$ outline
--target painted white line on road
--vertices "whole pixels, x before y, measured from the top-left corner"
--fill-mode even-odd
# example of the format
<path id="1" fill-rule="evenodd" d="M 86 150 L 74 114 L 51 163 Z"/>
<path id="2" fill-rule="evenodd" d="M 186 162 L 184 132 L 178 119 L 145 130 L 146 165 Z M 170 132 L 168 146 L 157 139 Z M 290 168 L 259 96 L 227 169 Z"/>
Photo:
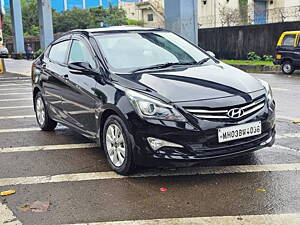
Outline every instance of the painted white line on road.
<path id="1" fill-rule="evenodd" d="M 279 115 L 275 117 L 278 119 L 281 119 L 293 121 L 298 120 L 296 118 L 287 116 Z"/>
<path id="2" fill-rule="evenodd" d="M 29 84 L 16 84 L 12 83 L 14 84 L 7 84 L 1 85 L 0 83 L 0 87 L 4 87 L 15 86 L 25 86 L 26 87 L 31 86 L 30 82 Z"/>
<path id="3" fill-rule="evenodd" d="M 147 220 L 136 220 L 120 221 L 104 222 L 88 223 L 72 224 L 75 225 L 252 225 L 257 224 L 257 225 L 261 224 L 266 225 L 299 225 L 300 217 L 299 212 L 294 214 L 276 214 L 254 215 L 228 216 L 201 217 L 176 218 L 155 219 Z"/>
<path id="4" fill-rule="evenodd" d="M 0 129 L 0 133 L 6 133 L 21 132 L 36 131 L 41 131 L 41 129 L 37 127 L 33 128 L 25 128 L 9 129 Z"/>
<path id="5" fill-rule="evenodd" d="M 281 91 L 289 91 L 289 89 L 279 88 L 272 87 L 272 90 Z"/>
<path id="6" fill-rule="evenodd" d="M 32 88 L 27 88 L 23 87 L 25 88 L 12 88 L 4 89 L 0 89 L 0 91 L 11 91 L 20 90 L 27 91 L 25 90 L 32 91 Z"/>
<path id="7" fill-rule="evenodd" d="M 27 79 L 27 80 L 22 79 L 24 80 L 16 80 L 10 81 L 12 80 L 7 81 L 9 80 L 4 80 L 4 81 L 0 79 L 0 84 L 5 83 L 9 83 L 16 84 L 16 82 L 26 83 L 26 81 L 29 85 L 30 83 L 31 85 L 30 80 Z"/>
<path id="8" fill-rule="evenodd" d="M 182 168 L 174 170 L 168 170 L 160 171 L 162 170 L 151 171 L 130 176 L 122 176 L 112 171 L 106 172 L 79 173 L 75 174 L 64 174 L 49 176 L 20 177 L 14 178 L 0 178 L 0 186 L 11 186 L 15 185 L 36 184 L 52 183 L 65 182 L 76 182 L 81 181 L 102 180 L 113 179 L 136 178 L 159 177 L 186 176 L 199 175 L 233 174 L 240 173 L 274 172 L 291 171 L 300 171 L 300 163 L 295 163 L 293 164 L 281 164 L 259 165 L 248 165 L 230 166 L 208 167 L 186 168 Z"/>
<path id="9" fill-rule="evenodd" d="M 40 131 L 42 130 L 38 127 L 33 127 L 31 128 L 23 128 L 7 129 L 0 129 L 0 133 L 7 133 L 22 132 L 38 131 Z M 62 126 L 59 127 L 54 130 L 56 131 L 61 130 L 65 130 L 69 128 Z"/>
<path id="10" fill-rule="evenodd" d="M 299 152 L 299 150 L 284 146 L 276 144 L 272 146 L 272 147 L 286 150 Z"/>
<path id="11" fill-rule="evenodd" d="M 13 77 L 2 77 L 1 76 L 0 81 L 3 80 L 16 80 L 16 81 L 20 80 L 24 80 L 31 81 L 31 79 L 27 77 L 15 76 Z"/>
<path id="12" fill-rule="evenodd" d="M 46 150 L 54 150 L 73 149 L 90 148 L 94 148 L 99 146 L 95 143 L 84 143 L 82 144 L 72 144 L 54 145 L 35 146 L 21 147 L 4 148 L 0 148 L 0 153 L 7 153 L 24 152 L 41 151 L 41 150 L 45 151 Z"/>
<path id="13" fill-rule="evenodd" d="M 33 105 L 28 105 L 26 106 L 10 106 L 0 107 L 0 110 L 10 109 L 14 109 L 29 108 L 33 108 Z"/>
<path id="14" fill-rule="evenodd" d="M 25 92 L 27 93 L 24 92 L 22 93 L 0 93 L 0 96 L 4 96 L 15 95 L 30 95 L 31 97 L 32 93 L 33 92 Z"/>
<path id="15" fill-rule="evenodd" d="M 19 101 L 32 100 L 32 98 L 19 98 L 17 99 L 0 99 L 0 102 L 4 102 Z"/>
<path id="16" fill-rule="evenodd" d="M 278 139 L 289 138 L 300 138 L 300 133 L 287 133 L 280 135 L 276 135 L 277 140 Z"/>
<path id="17" fill-rule="evenodd" d="M 18 220 L 17 219 L 13 214 L 11 210 L 5 205 L 0 203 L 0 224 L 7 225 L 21 225 L 22 223 Z"/>
<path id="18" fill-rule="evenodd" d="M 35 115 L 25 115 L 21 116 L 0 116 L 0 120 L 13 119 L 18 119 L 31 118 L 35 118 Z"/>

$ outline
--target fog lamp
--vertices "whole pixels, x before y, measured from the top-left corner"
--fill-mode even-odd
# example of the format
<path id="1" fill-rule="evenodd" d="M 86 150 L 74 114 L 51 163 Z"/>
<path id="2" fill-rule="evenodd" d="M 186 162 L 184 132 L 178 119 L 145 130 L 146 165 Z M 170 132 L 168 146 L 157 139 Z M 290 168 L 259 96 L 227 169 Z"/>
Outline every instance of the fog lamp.
<path id="1" fill-rule="evenodd" d="M 148 137 L 147 139 L 151 147 L 154 151 L 156 151 L 161 148 L 164 147 L 172 147 L 183 148 L 183 146 L 181 145 L 170 142 L 155 138 L 151 137 Z"/>

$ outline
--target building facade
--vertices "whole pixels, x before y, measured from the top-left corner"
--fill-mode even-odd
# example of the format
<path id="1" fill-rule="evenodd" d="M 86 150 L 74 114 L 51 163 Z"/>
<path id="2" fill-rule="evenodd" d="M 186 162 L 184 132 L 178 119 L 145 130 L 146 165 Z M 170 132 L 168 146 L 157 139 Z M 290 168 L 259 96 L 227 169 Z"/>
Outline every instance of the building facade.
<path id="1" fill-rule="evenodd" d="M 141 0 L 137 2 L 129 2 L 123 1 L 119 2 L 119 7 L 124 9 L 126 12 L 127 17 L 130 19 L 139 20 L 144 22 L 144 26 L 147 27 L 164 28 L 165 24 L 164 13 L 164 0 Z"/>
<path id="2" fill-rule="evenodd" d="M 199 26 L 202 28 L 240 25 L 273 23 L 278 22 L 295 21 L 300 20 L 300 0 L 198 0 L 198 16 Z"/>

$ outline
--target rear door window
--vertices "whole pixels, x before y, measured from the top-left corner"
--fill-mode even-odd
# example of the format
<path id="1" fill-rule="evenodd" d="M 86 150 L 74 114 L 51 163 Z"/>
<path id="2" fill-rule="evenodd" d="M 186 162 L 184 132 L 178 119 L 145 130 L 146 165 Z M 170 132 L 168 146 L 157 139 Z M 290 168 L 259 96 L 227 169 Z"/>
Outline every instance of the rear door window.
<path id="1" fill-rule="evenodd" d="M 296 35 L 286 35 L 283 40 L 282 42 L 282 46 L 294 46 Z"/>
<path id="2" fill-rule="evenodd" d="M 61 64 L 65 64 L 69 45 L 70 44 L 70 40 L 66 40 L 68 41 L 63 41 L 56 44 L 51 47 L 50 51 L 48 56 L 50 60 Z"/>

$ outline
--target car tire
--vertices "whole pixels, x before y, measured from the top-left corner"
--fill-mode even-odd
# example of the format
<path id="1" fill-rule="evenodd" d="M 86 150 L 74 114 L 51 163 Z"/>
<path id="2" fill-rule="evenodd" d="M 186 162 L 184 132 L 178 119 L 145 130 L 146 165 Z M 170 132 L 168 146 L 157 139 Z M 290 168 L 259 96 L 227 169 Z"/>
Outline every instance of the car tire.
<path id="1" fill-rule="evenodd" d="M 292 63 L 291 61 L 285 61 L 282 65 L 282 71 L 283 73 L 288 75 L 292 74 L 295 70 L 295 68 Z"/>
<path id="2" fill-rule="evenodd" d="M 130 136 L 125 124 L 120 117 L 114 115 L 110 115 L 112 116 L 108 117 L 104 125 L 103 130 L 102 140 L 103 146 L 107 160 L 111 168 L 117 173 L 123 175 L 128 175 L 132 173 L 135 169 L 135 165 L 133 159 L 132 145 L 130 140 Z"/>
<path id="3" fill-rule="evenodd" d="M 41 92 L 38 92 L 35 97 L 34 102 L 35 100 L 35 111 L 37 122 L 40 128 L 44 131 L 52 131 L 56 128 L 57 124 L 57 122 L 51 119 L 49 116 L 46 105 L 43 99 Z"/>

